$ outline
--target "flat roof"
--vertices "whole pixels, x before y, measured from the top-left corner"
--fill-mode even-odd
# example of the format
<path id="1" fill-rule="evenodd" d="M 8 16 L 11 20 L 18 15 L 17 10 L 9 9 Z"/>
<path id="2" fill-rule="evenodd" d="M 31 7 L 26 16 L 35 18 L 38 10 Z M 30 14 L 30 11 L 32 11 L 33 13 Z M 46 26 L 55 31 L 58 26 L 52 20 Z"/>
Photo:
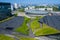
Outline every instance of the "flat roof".
<path id="1" fill-rule="evenodd" d="M 60 30 L 60 16 L 46 16 L 44 17 L 38 21 L 41 22 L 42 22 L 48 25 L 49 26 L 53 27 L 59 30 Z"/>
<path id="2" fill-rule="evenodd" d="M 34 14 L 47 14 L 49 12 L 47 11 L 36 10 L 28 10 L 24 12 L 27 12 L 25 13 Z"/>
<path id="3" fill-rule="evenodd" d="M 0 2 L 0 5 L 11 5 L 11 3 L 5 2 Z"/>

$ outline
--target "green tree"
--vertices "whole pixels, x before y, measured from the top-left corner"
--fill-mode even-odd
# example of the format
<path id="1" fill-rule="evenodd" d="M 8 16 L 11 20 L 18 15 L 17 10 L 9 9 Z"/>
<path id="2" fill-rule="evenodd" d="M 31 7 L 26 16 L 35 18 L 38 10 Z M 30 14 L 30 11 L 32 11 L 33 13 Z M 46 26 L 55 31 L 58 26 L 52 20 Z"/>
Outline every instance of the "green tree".
<path id="1" fill-rule="evenodd" d="M 56 7 L 53 7 L 53 11 L 58 11 L 60 10 Z"/>
<path id="2" fill-rule="evenodd" d="M 46 6 L 37 6 L 34 8 L 44 8 Z"/>

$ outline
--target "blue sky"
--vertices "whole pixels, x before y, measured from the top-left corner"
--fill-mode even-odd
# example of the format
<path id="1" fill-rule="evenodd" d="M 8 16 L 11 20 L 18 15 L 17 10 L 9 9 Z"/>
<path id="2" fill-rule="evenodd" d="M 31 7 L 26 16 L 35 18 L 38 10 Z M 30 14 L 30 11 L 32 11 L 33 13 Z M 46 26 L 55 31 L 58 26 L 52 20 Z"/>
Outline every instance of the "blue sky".
<path id="1" fill-rule="evenodd" d="M 60 0 L 0 0 L 0 2 L 7 2 L 14 3 L 23 4 L 27 5 L 25 4 L 60 4 Z"/>

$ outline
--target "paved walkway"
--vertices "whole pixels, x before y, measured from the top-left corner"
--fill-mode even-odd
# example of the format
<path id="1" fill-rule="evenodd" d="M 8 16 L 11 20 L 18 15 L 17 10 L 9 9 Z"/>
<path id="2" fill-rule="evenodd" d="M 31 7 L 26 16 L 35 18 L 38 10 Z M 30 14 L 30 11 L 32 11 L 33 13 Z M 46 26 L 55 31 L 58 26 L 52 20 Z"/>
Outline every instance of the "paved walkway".
<path id="1" fill-rule="evenodd" d="M 33 33 L 31 28 L 30 27 L 30 23 L 31 22 L 27 23 L 27 25 L 29 29 L 29 36 L 31 37 L 35 37 Z"/>
<path id="2" fill-rule="evenodd" d="M 54 36 L 43 36 L 35 37 L 30 27 L 30 23 L 32 20 L 28 23 L 27 24 L 27 25 L 30 30 L 29 29 L 29 33 L 30 31 L 29 36 L 28 35 L 24 35 L 16 32 L 8 31 L 6 32 L 5 30 L 1 29 L 0 28 L 0 33 L 3 33 L 8 36 L 15 38 L 17 40 L 18 40 L 20 39 L 13 35 L 14 34 L 20 36 L 27 37 L 27 38 L 30 37 L 30 38 L 33 37 L 40 40 L 60 40 L 60 35 Z M 24 14 L 18 13 L 18 16 L 24 16 L 26 15 L 23 13 Z M 22 15 L 20 15 L 20 14 L 21 14 Z"/>

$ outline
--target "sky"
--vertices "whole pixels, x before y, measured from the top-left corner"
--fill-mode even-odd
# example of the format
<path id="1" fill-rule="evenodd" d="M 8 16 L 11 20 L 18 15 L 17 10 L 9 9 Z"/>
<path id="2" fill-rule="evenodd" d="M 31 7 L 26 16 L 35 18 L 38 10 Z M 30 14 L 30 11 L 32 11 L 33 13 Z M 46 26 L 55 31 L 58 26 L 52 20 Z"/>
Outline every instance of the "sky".
<path id="1" fill-rule="evenodd" d="M 7 2 L 14 3 L 23 4 L 21 5 L 25 4 L 23 5 L 34 4 L 38 4 L 36 5 L 43 4 L 60 4 L 60 0 L 0 0 L 0 2 Z"/>

